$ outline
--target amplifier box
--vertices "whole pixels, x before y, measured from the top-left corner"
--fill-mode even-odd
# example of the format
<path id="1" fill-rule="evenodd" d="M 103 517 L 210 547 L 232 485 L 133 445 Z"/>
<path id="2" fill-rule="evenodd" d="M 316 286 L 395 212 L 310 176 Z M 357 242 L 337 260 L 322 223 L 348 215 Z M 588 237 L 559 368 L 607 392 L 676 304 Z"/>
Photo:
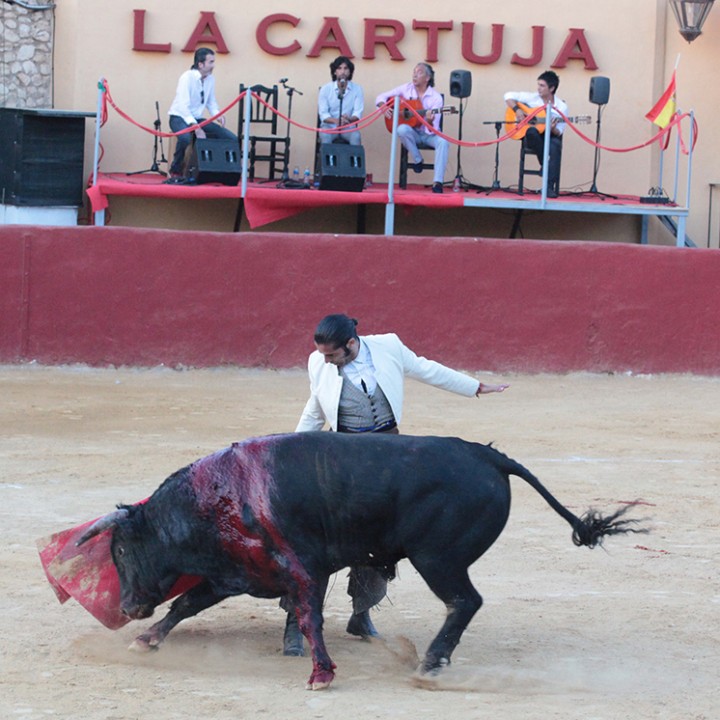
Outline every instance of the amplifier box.
<path id="1" fill-rule="evenodd" d="M 241 173 L 241 160 L 239 142 L 235 140 L 206 138 L 196 140 L 192 146 L 192 154 L 186 169 L 186 176 L 199 184 L 214 183 L 232 186 L 239 184 Z"/>
<path id="2" fill-rule="evenodd" d="M 341 143 L 324 143 L 319 146 L 320 157 L 320 180 L 319 189 L 324 190 L 359 192 L 363 190 L 366 176 L 365 153 L 363 146 L 359 145 L 355 146 Z"/>

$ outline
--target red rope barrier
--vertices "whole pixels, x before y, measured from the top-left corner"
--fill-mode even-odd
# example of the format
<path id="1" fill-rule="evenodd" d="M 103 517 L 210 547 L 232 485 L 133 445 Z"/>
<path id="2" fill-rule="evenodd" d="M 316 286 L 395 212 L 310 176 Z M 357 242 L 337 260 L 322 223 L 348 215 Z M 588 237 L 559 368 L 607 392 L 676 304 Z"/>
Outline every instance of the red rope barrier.
<path id="1" fill-rule="evenodd" d="M 139 123 L 118 107 L 111 95 L 107 81 L 103 80 L 101 87 L 103 91 L 101 119 L 101 128 L 108 120 L 107 104 L 109 103 L 120 116 L 137 127 L 155 136 L 168 138 L 192 132 L 223 116 L 247 95 L 248 89 L 241 93 L 215 115 L 176 133 L 159 131 Z M 664 150 L 668 146 L 672 129 L 677 126 L 682 152 L 688 154 L 687 146 L 682 135 L 680 125 L 685 118 L 690 117 L 689 113 L 676 113 L 671 122 L 647 141 L 633 146 L 622 148 L 607 146 L 597 143 L 582 132 L 560 110 L 556 110 L 574 133 L 589 145 L 606 151 L 620 153 L 630 152 L 647 147 L 665 138 Z M 513 138 L 517 131 L 522 129 L 535 119 L 546 108 L 540 107 L 535 109 L 507 133 L 499 137 L 486 141 L 465 141 L 452 137 L 433 127 L 405 99 L 401 98 L 400 106 L 414 115 L 418 122 L 435 134 L 453 144 L 468 148 L 491 146 Z M 312 132 L 320 132 L 332 135 L 338 135 L 349 130 L 364 130 L 384 116 L 387 110 L 393 108 L 394 98 L 356 122 L 330 129 L 323 129 L 308 126 L 291 119 L 253 92 L 251 96 L 279 117 L 295 127 Z M 693 118 L 693 150 L 698 138 L 698 122 Z"/>
<path id="2" fill-rule="evenodd" d="M 574 132 L 584 141 L 594 147 L 611 152 L 622 153 L 629 152 L 644 148 L 660 141 L 665 135 L 666 139 L 663 149 L 667 149 L 669 143 L 671 132 L 674 127 L 678 126 L 679 137 L 683 153 L 689 154 L 680 130 L 680 124 L 684 118 L 690 117 L 689 113 L 680 114 L 676 113 L 671 121 L 665 128 L 661 128 L 655 135 L 645 142 L 630 147 L 622 148 L 607 146 L 596 143 L 579 130 L 566 117 L 563 113 L 558 110 L 560 114 L 565 120 Z M 697 122 L 693 117 L 693 150 L 698 137 L 698 129 Z"/>
<path id="3" fill-rule="evenodd" d="M 103 101 L 105 121 L 107 118 L 106 104 L 109 103 L 118 114 L 126 120 L 137 127 L 155 136 L 169 138 L 195 131 L 197 128 L 201 128 L 227 113 L 233 107 L 246 95 L 247 90 L 240 94 L 234 99 L 227 106 L 211 117 L 199 123 L 190 126 L 178 132 L 161 132 L 143 125 L 135 120 L 130 116 L 119 108 L 111 96 L 107 81 L 103 81 L 103 86 L 104 90 Z"/>

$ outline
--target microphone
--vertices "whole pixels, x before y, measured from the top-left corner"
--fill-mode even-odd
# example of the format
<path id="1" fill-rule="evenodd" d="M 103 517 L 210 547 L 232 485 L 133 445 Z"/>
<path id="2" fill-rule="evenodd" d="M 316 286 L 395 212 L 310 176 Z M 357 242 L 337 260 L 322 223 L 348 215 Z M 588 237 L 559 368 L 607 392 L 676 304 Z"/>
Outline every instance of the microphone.
<path id="1" fill-rule="evenodd" d="M 281 78 L 278 82 L 281 84 L 283 84 L 287 82 L 288 80 L 287 76 L 286 78 Z"/>

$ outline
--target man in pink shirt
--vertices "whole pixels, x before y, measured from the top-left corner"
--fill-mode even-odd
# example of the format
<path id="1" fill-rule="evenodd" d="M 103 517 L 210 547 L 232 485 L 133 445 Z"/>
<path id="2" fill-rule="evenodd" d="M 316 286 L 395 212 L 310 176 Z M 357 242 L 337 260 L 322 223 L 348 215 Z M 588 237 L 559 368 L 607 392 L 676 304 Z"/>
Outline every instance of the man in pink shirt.
<path id="1" fill-rule="evenodd" d="M 434 71 L 428 63 L 418 63 L 413 70 L 412 81 L 381 94 L 376 97 L 376 106 L 380 107 L 393 97 L 399 96 L 407 100 L 420 100 L 425 111 L 425 119 L 435 130 L 439 130 L 443 103 L 442 95 L 434 87 Z M 442 193 L 444 177 L 449 153 L 449 143 L 430 130 L 423 124 L 413 127 L 408 124 L 399 124 L 398 135 L 404 147 L 408 150 L 409 158 L 415 172 L 422 172 L 423 158 L 419 149 L 427 147 L 435 149 L 434 171 L 432 193 Z"/>

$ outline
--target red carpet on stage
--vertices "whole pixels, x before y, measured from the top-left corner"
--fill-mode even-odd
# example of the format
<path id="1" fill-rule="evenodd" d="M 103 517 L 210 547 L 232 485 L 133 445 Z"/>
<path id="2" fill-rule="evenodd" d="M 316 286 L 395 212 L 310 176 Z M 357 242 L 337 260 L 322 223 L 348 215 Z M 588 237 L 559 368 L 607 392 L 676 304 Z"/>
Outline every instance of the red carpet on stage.
<path id="1" fill-rule="evenodd" d="M 296 215 L 311 208 L 334 206 L 368 204 L 385 204 L 389 201 L 387 185 L 378 184 L 359 192 L 328 191 L 313 188 L 303 189 L 278 188 L 276 182 L 260 183 L 256 182 L 247 184 L 247 192 L 244 201 L 244 210 L 251 228 L 255 228 Z M 110 195 L 142 197 L 204 200 L 213 199 L 241 198 L 241 186 L 228 186 L 216 184 L 187 185 L 165 184 L 163 176 L 157 174 L 129 175 L 122 173 L 99 174 L 97 184 L 87 189 L 93 212 L 107 209 Z M 413 185 L 404 190 L 395 187 L 394 200 L 399 205 L 419 206 L 445 208 L 463 206 L 463 194 L 450 191 L 440 194 L 433 194 L 429 187 Z"/>

